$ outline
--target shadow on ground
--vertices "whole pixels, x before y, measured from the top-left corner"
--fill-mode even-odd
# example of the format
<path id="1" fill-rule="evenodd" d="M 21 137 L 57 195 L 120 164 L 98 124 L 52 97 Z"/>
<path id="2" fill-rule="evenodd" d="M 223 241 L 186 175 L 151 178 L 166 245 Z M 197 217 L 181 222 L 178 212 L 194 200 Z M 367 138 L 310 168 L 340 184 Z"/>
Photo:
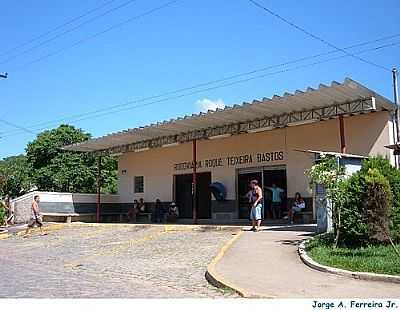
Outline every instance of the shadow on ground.
<path id="1" fill-rule="evenodd" d="M 293 225 L 287 226 L 289 225 L 283 225 L 285 226 L 280 226 L 268 227 L 268 226 L 263 228 L 262 232 L 274 231 L 291 232 L 289 231 L 298 232 L 312 233 L 315 234 L 316 232 L 316 226 L 314 225 Z"/>

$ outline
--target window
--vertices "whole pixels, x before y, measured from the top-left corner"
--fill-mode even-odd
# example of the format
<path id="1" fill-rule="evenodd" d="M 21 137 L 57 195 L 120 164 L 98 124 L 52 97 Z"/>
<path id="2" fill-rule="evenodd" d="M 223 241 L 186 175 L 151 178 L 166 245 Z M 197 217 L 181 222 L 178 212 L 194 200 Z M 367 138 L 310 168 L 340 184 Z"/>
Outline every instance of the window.
<path id="1" fill-rule="evenodd" d="M 134 193 L 143 193 L 144 191 L 144 176 L 135 176 L 134 179 Z"/>

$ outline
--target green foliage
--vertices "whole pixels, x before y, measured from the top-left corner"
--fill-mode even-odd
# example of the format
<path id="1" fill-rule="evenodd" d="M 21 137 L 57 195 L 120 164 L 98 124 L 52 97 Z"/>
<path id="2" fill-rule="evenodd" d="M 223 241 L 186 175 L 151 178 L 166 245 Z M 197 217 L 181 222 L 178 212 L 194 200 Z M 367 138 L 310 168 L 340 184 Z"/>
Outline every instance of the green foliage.
<path id="1" fill-rule="evenodd" d="M 0 161 L 0 196 L 10 195 L 11 197 L 15 197 L 23 194 L 30 189 L 32 185 L 29 177 L 30 173 L 30 168 L 27 162 L 27 158 L 23 155 L 19 155 L 6 158 Z"/>
<path id="2" fill-rule="evenodd" d="M 306 171 L 306 175 L 309 177 L 312 184 L 318 184 L 324 186 L 326 193 L 326 198 L 330 200 L 330 204 L 326 204 L 332 206 L 331 211 L 332 211 L 333 225 L 335 236 L 335 247 L 338 244 L 340 235 L 341 218 L 341 208 L 346 198 L 345 168 L 339 165 L 338 160 L 335 156 L 329 156 L 321 155 L 320 161 L 314 165 L 310 169 Z"/>
<path id="3" fill-rule="evenodd" d="M 107 193 L 115 194 L 118 190 L 118 161 L 114 158 L 109 156 L 106 156 L 102 157 L 102 164 L 101 162 L 102 168 L 101 172 L 102 188 L 102 192 Z"/>
<path id="4" fill-rule="evenodd" d="M 82 142 L 90 138 L 90 134 L 86 133 L 81 130 L 69 125 L 62 125 L 55 129 L 46 131 L 37 136 L 35 140 L 29 143 L 26 150 L 28 162 L 31 167 L 31 177 L 39 190 L 46 191 L 76 192 L 91 193 L 96 193 L 97 165 L 96 157 L 91 154 L 65 151 L 59 149 L 63 146 L 70 144 Z M 117 175 L 116 168 L 117 163 L 115 159 L 110 157 L 104 157 L 101 162 L 105 164 L 102 168 L 102 191 L 105 193 L 116 193 L 116 179 Z"/>
<path id="5" fill-rule="evenodd" d="M 326 156 L 322 155 L 320 161 L 314 165 L 310 169 L 305 172 L 309 178 L 311 184 L 319 184 L 324 186 L 326 193 L 327 198 L 331 200 L 333 204 L 339 205 L 343 195 L 342 191 L 343 187 L 343 183 L 345 176 L 345 171 L 343 167 L 339 166 L 338 162 L 336 157 L 332 156 Z"/>
<path id="6" fill-rule="evenodd" d="M 1 201 L 0 204 L 0 226 L 4 224 L 5 224 L 7 215 L 7 210 L 6 212 L 5 206 Z"/>
<path id="7" fill-rule="evenodd" d="M 322 184 L 326 190 L 327 198 L 331 200 L 333 207 L 332 211 L 336 245 L 348 247 L 361 247 L 373 243 L 381 242 L 387 243 L 389 234 L 395 241 L 400 242 L 400 171 L 394 168 L 387 159 L 380 157 L 374 157 L 364 160 L 360 171 L 356 172 L 349 178 L 344 178 L 343 168 L 338 167 L 335 157 L 323 157 L 321 161 L 306 172 L 312 183 Z"/>
<path id="8" fill-rule="evenodd" d="M 57 157 L 61 152 L 60 147 L 70 144 L 81 142 L 90 139 L 90 134 L 85 133 L 81 130 L 69 125 L 61 125 L 57 128 L 52 130 L 47 130 L 39 134 L 33 142 L 28 143 L 26 150 L 28 161 L 31 165 L 33 169 L 39 169 L 49 165 L 50 161 Z"/>
<path id="9" fill-rule="evenodd" d="M 393 193 L 393 207 L 390 212 L 390 216 L 391 220 L 390 227 L 392 238 L 398 242 L 400 242 L 400 171 L 391 165 L 389 161 L 385 158 L 381 156 L 376 157 L 372 157 L 365 161 L 363 165 L 361 170 L 364 175 L 370 168 L 375 168 L 379 170 L 382 175 L 386 177 L 390 184 L 392 195 Z"/>
<path id="10" fill-rule="evenodd" d="M 312 184 L 320 184 L 324 186 L 328 191 L 332 191 L 335 189 L 337 180 L 342 178 L 344 174 L 344 169 L 338 165 L 337 158 L 333 156 L 329 156 L 321 155 L 321 160 L 315 164 L 310 169 L 305 172 L 308 177 L 309 177 Z"/>
<path id="11" fill-rule="evenodd" d="M 372 241 L 369 236 L 369 216 L 367 210 L 368 200 L 366 195 L 369 191 L 367 180 L 371 181 L 371 178 L 367 178 L 370 171 L 378 171 L 381 176 L 377 177 L 384 183 L 387 183 L 382 179 L 386 179 L 389 183 L 390 191 L 387 195 L 389 198 L 392 197 L 391 207 L 389 207 L 390 224 L 390 234 L 394 241 L 400 242 L 400 171 L 391 166 L 387 159 L 378 156 L 369 158 L 363 161 L 361 170 L 352 175 L 346 182 L 346 197 L 345 202 L 342 208 L 342 214 L 341 237 L 343 245 L 350 247 L 356 247 L 365 246 Z"/>
<path id="12" fill-rule="evenodd" d="M 397 275 L 400 275 L 400 270 L 399 257 L 394 249 L 389 245 L 372 245 L 356 248 L 333 248 L 333 234 L 323 234 L 306 243 L 307 254 L 314 260 L 319 263 L 325 265 L 357 272 L 370 272 Z M 400 252 L 400 244 L 396 247 Z"/>
<path id="13" fill-rule="evenodd" d="M 370 241 L 374 243 L 390 243 L 389 220 L 389 212 L 392 206 L 392 194 L 389 182 L 379 171 L 377 168 L 370 168 L 365 178 L 367 189 L 365 196 L 365 205 L 367 209 L 368 229 L 368 236 Z"/>
<path id="14" fill-rule="evenodd" d="M 342 206 L 342 221 L 340 229 L 341 240 L 341 244 L 350 247 L 356 247 L 366 245 L 368 242 L 368 236 L 367 213 L 363 201 L 363 195 L 366 186 L 363 174 L 359 171 L 354 174 L 346 181 L 345 186 L 346 199 L 344 199 L 344 203 Z"/>

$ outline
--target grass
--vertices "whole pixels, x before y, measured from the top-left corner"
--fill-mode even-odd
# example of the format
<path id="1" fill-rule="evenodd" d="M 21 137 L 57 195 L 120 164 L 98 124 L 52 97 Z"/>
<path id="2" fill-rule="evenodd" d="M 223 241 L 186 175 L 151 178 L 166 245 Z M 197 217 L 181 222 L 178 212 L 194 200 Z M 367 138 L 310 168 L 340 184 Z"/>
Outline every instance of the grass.
<path id="1" fill-rule="evenodd" d="M 392 246 L 388 245 L 373 245 L 362 248 L 333 248 L 331 239 L 324 236 L 318 236 L 306 244 L 306 250 L 308 255 L 317 262 L 323 265 L 359 272 L 369 272 L 396 275 L 400 275 L 400 256 L 397 255 Z M 400 245 L 396 245 L 397 248 L 400 253 Z"/>

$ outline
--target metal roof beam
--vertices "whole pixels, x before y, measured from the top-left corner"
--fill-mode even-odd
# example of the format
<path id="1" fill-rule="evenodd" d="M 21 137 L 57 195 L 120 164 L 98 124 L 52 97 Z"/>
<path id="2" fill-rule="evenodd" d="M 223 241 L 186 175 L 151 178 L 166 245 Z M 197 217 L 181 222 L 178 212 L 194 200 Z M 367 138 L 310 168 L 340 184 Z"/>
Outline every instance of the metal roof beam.
<path id="1" fill-rule="evenodd" d="M 159 137 L 121 146 L 118 146 L 95 152 L 101 154 L 109 154 L 133 151 L 141 149 L 162 147 L 164 145 L 189 142 L 195 139 L 200 140 L 215 136 L 229 134 L 233 135 L 243 133 L 252 132 L 297 125 L 324 120 L 342 115 L 350 115 L 369 112 L 376 111 L 375 97 L 371 97 L 340 104 L 336 104 L 328 107 L 318 108 L 305 111 L 295 112 L 263 118 L 255 120 L 215 127 L 203 128 L 175 135 Z"/>

